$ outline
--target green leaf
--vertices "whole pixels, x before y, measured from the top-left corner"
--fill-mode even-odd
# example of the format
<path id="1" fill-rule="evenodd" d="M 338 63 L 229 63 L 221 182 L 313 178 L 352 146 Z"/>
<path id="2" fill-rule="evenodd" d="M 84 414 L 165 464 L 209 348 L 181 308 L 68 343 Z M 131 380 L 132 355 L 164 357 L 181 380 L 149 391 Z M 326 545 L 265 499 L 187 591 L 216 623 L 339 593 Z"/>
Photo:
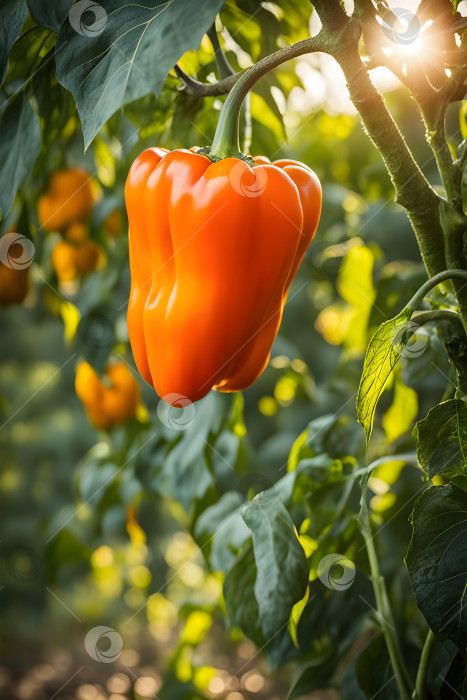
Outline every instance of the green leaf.
<path id="1" fill-rule="evenodd" d="M 254 553 L 257 571 L 254 589 L 259 611 L 262 632 L 267 641 L 281 630 L 288 622 L 293 606 L 304 596 L 308 581 L 309 569 L 304 551 L 297 537 L 294 525 L 285 507 L 277 497 L 271 497 L 266 493 L 260 493 L 243 512 L 243 518 L 252 533 Z"/>
<path id="2" fill-rule="evenodd" d="M 351 457 L 358 462 L 364 463 L 365 457 L 365 444 L 362 430 L 356 421 L 348 416 L 337 417 L 332 414 L 322 416 L 310 422 L 306 429 L 297 439 L 292 447 L 289 457 L 287 468 L 289 472 L 296 469 L 300 461 L 327 453 L 332 459 L 344 459 Z"/>
<path id="3" fill-rule="evenodd" d="M 47 27 L 51 29 L 57 33 L 61 25 L 67 16 L 70 9 L 75 0 L 26 0 L 31 14 L 38 25 Z M 88 5 L 92 6 L 93 3 L 89 2 Z"/>
<path id="4" fill-rule="evenodd" d="M 19 35 L 28 14 L 28 8 L 25 0 L 12 0 L 3 3 L 0 7 L 0 86 L 3 82 L 7 72 L 9 51 Z"/>
<path id="5" fill-rule="evenodd" d="M 329 590 L 319 579 L 310 583 L 310 597 L 300 620 L 298 631 L 298 640 L 302 653 L 307 649 L 306 663 L 299 668 L 290 688 L 288 698 L 294 698 L 309 692 L 327 687 L 336 675 L 339 675 L 340 662 L 342 658 L 348 657 L 348 650 L 360 635 L 366 619 L 375 603 L 371 584 L 367 578 L 360 571 L 351 586 L 342 590 Z M 359 696 L 353 693 L 345 697 L 354 700 Z M 342 692 L 344 697 L 344 686 Z"/>
<path id="6" fill-rule="evenodd" d="M 393 402 L 382 418 L 382 424 L 385 431 L 388 443 L 392 443 L 399 437 L 409 430 L 417 416 L 418 410 L 418 399 L 416 391 L 403 383 L 400 377 L 400 373 L 396 371 L 396 380 L 394 386 L 394 391 Z"/>
<path id="7" fill-rule="evenodd" d="M 73 533 L 66 529 L 62 529 L 57 535 L 46 547 L 44 554 L 44 565 L 47 581 L 51 584 L 55 584 L 57 580 L 61 576 L 82 575 L 88 572 L 90 568 L 90 556 L 92 552 L 90 548 L 81 542 Z"/>
<path id="8" fill-rule="evenodd" d="M 467 165 L 465 162 L 462 169 L 461 188 L 461 193 L 462 207 L 464 214 L 467 213 Z M 465 120 L 465 115 L 461 107 L 461 111 Z"/>
<path id="9" fill-rule="evenodd" d="M 301 667 L 293 680 L 286 700 L 290 700 L 308 693 L 325 688 L 336 671 L 336 660 L 334 655 L 328 659 L 319 658 L 308 663 Z"/>
<path id="10" fill-rule="evenodd" d="M 113 483 L 120 471 L 118 465 L 111 462 L 104 463 L 99 459 L 90 459 L 83 467 L 80 476 L 79 488 L 82 499 L 91 508 L 96 508 L 105 495 L 107 490 Z"/>
<path id="11" fill-rule="evenodd" d="M 444 486 L 435 486 L 428 489 L 417 499 L 412 516 L 413 535 L 406 558 L 406 562 L 410 580 L 417 604 L 432 630 L 441 641 L 450 640 L 456 644 L 460 650 L 465 650 L 467 643 L 467 613 L 466 609 L 467 573 L 466 563 L 467 557 L 467 493 L 452 484 Z"/>
<path id="12" fill-rule="evenodd" d="M 234 401 L 232 397 L 211 391 L 206 397 L 186 409 L 187 426 L 181 430 L 177 429 L 176 416 L 173 417 L 175 428 L 168 428 L 165 422 L 164 427 L 168 440 L 172 441 L 159 473 L 153 481 L 154 488 L 165 497 L 172 497 L 179 501 L 188 512 L 192 506 L 194 500 L 202 498 L 215 481 L 212 467 L 209 457 L 212 457 L 212 448 L 220 431 L 228 423 Z M 233 462 L 230 467 L 236 467 Z"/>
<path id="13" fill-rule="evenodd" d="M 0 142 L 0 161 L 2 165 L 0 173 L 0 218 L 4 218 L 12 206 L 18 187 L 26 176 L 31 173 L 39 152 L 41 143 L 41 135 L 39 119 L 24 94 L 20 94 L 7 100 L 0 109 L 0 132 L 2 136 Z"/>
<path id="14" fill-rule="evenodd" d="M 371 436 L 374 415 L 377 403 L 389 377 L 407 344 L 409 337 L 410 327 L 408 323 L 412 312 L 410 308 L 405 308 L 399 315 L 381 325 L 371 339 L 367 349 L 357 400 L 357 416 L 365 431 L 368 443 Z"/>
<path id="15" fill-rule="evenodd" d="M 461 400 L 452 399 L 437 405 L 431 409 L 427 416 L 415 424 L 414 435 L 417 441 L 417 453 L 418 459 L 427 479 L 429 479 L 442 472 L 448 475 L 462 474 L 467 475 L 467 404 Z"/>
<path id="16" fill-rule="evenodd" d="M 366 698 L 370 699 L 375 698 L 379 695 L 386 700 L 399 700 L 400 697 L 388 654 L 386 644 L 382 634 L 371 640 L 371 641 L 360 654 L 357 659 L 355 666 L 357 680 L 360 688 L 364 693 Z"/>
<path id="17" fill-rule="evenodd" d="M 236 626 L 250 639 L 259 646 L 263 646 L 264 641 L 259 614 L 259 606 L 255 595 L 256 567 L 252 543 L 250 539 L 246 544 L 236 562 L 225 578 L 223 590 L 228 619 L 231 626 Z"/>
<path id="18" fill-rule="evenodd" d="M 288 629 L 293 642 L 296 648 L 300 648 L 299 647 L 297 636 L 297 631 L 299 622 L 305 607 L 308 602 L 309 598 L 309 590 L 308 586 L 302 599 L 293 606 L 291 614 L 289 620 Z"/>
<path id="19" fill-rule="evenodd" d="M 161 0 L 149 0 L 143 4 L 128 3 L 123 4 L 118 0 L 102 0 L 101 6 L 106 14 L 94 20 L 71 10 L 68 21 L 64 22 L 58 35 L 56 56 L 57 78 L 62 85 L 72 92 L 77 105 L 84 133 L 85 148 L 87 148 L 109 117 L 124 105 L 152 92 L 158 94 L 161 90 L 167 75 L 185 51 L 198 48 L 204 34 L 212 23 L 223 4 L 222 0 L 199 0 L 195 3 L 185 0 L 172 0 L 168 3 Z"/>
<path id="20" fill-rule="evenodd" d="M 458 652 L 452 661 L 443 679 L 439 692 L 439 700 L 451 700 L 454 692 L 460 698 L 465 698 L 466 682 L 466 661 L 462 653 Z"/>
<path id="21" fill-rule="evenodd" d="M 201 514 L 196 523 L 194 534 L 205 555 L 210 555 L 209 559 L 212 570 L 227 573 L 236 560 L 236 551 L 240 550 L 245 540 L 251 535 L 239 511 L 244 507 L 244 499 L 238 492 L 232 491 L 223 495 L 216 503 L 209 507 Z"/>

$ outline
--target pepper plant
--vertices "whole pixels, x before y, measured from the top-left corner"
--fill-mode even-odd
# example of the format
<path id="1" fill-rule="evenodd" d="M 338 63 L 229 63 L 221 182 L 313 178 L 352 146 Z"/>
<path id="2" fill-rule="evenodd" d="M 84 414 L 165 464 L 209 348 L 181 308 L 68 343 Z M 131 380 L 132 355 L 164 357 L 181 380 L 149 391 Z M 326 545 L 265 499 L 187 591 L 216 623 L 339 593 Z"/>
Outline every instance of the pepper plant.
<path id="1" fill-rule="evenodd" d="M 11 229 L 21 227 L 36 248 L 37 285 L 42 291 L 46 309 L 64 319 L 66 342 L 101 375 L 112 351 L 130 357 L 128 340 L 118 324 L 128 297 L 128 249 L 123 237 L 107 247 L 107 265 L 68 288 L 50 268 L 50 240 L 36 211 L 54 171 L 78 164 L 96 170 L 102 196 L 88 216 L 91 234 L 102 244 L 106 217 L 123 204 L 123 183 L 132 160 L 147 146 L 189 148 L 194 137 L 213 161 L 235 156 L 251 167 L 255 146 L 271 157 L 272 132 L 279 148 L 285 144 L 282 115 L 273 96 L 299 86 L 291 61 L 311 54 L 328 54 L 341 66 L 352 103 L 393 184 L 384 185 L 407 215 L 424 268 L 409 276 L 392 267 L 375 292 L 371 270 L 378 253 L 359 242 L 353 247 L 331 238 L 330 259 L 345 247 L 345 257 L 336 280 L 341 297 L 356 310 L 351 323 L 360 334 L 339 380 L 344 383 L 356 370 L 361 374 L 354 416 L 349 397 L 330 413 L 325 410 L 304 426 L 305 408 L 294 416 L 295 443 L 285 431 L 288 458 L 262 480 L 254 477 L 254 454 L 249 443 L 248 391 L 244 423 L 242 395 L 211 392 L 199 402 L 182 404 L 182 418 L 146 392 L 150 412 L 132 410 L 129 424 L 107 430 L 104 449 L 92 449 L 81 459 L 77 486 L 80 499 L 92 509 L 93 532 L 104 533 L 109 513 L 124 512 L 133 524 L 134 512 L 158 497 L 167 500 L 204 555 L 206 568 L 222 582 L 222 595 L 208 613 L 224 618 L 230 631 L 252 640 L 273 670 L 294 664 L 289 699 L 324 688 L 337 688 L 342 698 L 449 698 L 465 696 L 467 629 L 464 609 L 467 584 L 467 461 L 467 268 L 465 254 L 467 198 L 467 139 L 459 139 L 453 124 L 460 106 L 460 133 L 467 135 L 462 103 L 467 90 L 467 23 L 454 0 L 421 0 L 415 13 L 382 1 L 294 0 L 260 3 L 248 0 L 148 1 L 143 5 L 104 0 L 100 4 L 68 0 L 8 0 L 1 4 L 0 207 L 2 217 L 1 262 L 6 266 Z M 371 71 L 383 67 L 392 72 L 417 108 L 437 171 L 430 170 L 402 133 L 403 116 L 392 117 L 388 102 L 372 83 Z M 443 358 L 443 387 L 438 404 L 429 391 L 428 415 L 411 426 L 417 416 L 416 393 L 401 380 L 429 372 L 422 357 L 405 362 L 421 337 Z M 68 518 L 48 516 L 45 521 L 44 557 L 55 562 L 66 532 L 81 543 L 96 536 Z M 179 678 L 186 642 L 183 638 L 171 659 L 161 696 L 204 697 L 195 676 Z M 296 359 L 283 386 L 299 386 L 309 401 L 320 407 L 319 392 Z M 318 141 L 307 150 L 308 131 L 304 129 L 299 138 L 309 166 L 320 160 Z M 392 383 L 395 400 L 382 419 L 376 407 Z M 245 69 L 237 65 L 242 51 L 257 62 Z M 331 206 L 331 192 L 323 189 L 323 216 Z M 309 18 L 319 18 L 320 29 L 309 37 Z M 131 254 L 147 263 L 147 252 L 135 245 Z M 304 263 L 301 274 L 327 275 Z M 385 506 L 374 500 L 379 485 L 386 500 Z M 376 414 L 377 437 L 370 442 Z M 381 423 L 390 439 L 381 441 Z"/>

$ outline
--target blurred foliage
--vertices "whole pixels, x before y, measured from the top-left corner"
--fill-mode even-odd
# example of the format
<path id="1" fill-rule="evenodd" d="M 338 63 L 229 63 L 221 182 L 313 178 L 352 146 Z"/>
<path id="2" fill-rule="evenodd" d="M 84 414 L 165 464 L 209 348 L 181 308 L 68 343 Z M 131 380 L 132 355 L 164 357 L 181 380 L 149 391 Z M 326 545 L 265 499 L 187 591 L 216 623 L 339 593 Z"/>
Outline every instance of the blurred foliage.
<path id="1" fill-rule="evenodd" d="M 119 697 L 158 698 L 249 697 L 295 697 L 325 687 L 343 687 L 342 698 L 372 697 L 376 680 L 387 679 L 388 654 L 379 636 L 366 555 L 357 524 L 359 475 L 366 467 L 363 430 L 356 422 L 355 401 L 367 342 L 380 323 L 398 313 L 426 277 L 409 223 L 397 203 L 384 166 L 353 114 L 334 112 L 327 103 L 314 111 L 294 109 L 289 93 L 304 86 L 291 64 L 284 65 L 258 84 L 251 99 L 252 153 L 295 158 L 312 166 L 323 184 L 323 211 L 318 231 L 292 287 L 268 368 L 243 397 L 211 393 L 195 406 L 193 419 L 180 430 L 180 415 L 164 413 L 154 392 L 141 382 L 142 401 L 135 418 L 108 433 L 93 430 L 74 391 L 75 367 L 84 358 L 101 374 L 112 356 L 133 365 L 125 320 L 130 281 L 124 200 L 125 179 L 133 159 L 146 147 L 159 145 L 170 149 L 210 144 L 223 100 L 187 96 L 171 71 L 160 94 L 135 92 L 132 102 L 116 106 L 85 154 L 79 116 L 71 95 L 56 81 L 53 51 L 58 28 L 69 7 L 36 23 L 44 3 L 28 2 L 32 15 L 21 19 L 9 25 L 10 58 L 1 100 L 9 105 L 1 112 L 0 206 L 5 213 L 21 180 L 12 208 L 1 222 L 1 235 L 12 229 L 34 241 L 29 293 L 22 304 L 0 309 L 0 506 L 1 510 L 0 687 L 17 699 Z M 409 517 L 416 494 L 423 490 L 422 473 L 397 455 L 416 449 L 411 427 L 452 384 L 452 370 L 436 331 L 429 327 L 423 356 L 402 358 L 399 372 L 383 392 L 376 416 L 369 460 L 391 454 L 391 460 L 379 466 L 369 481 L 371 516 L 411 675 L 427 627 L 413 600 L 403 562 L 410 536 Z M 59 281 L 50 256 L 61 235 L 40 228 L 36 205 L 55 171 L 76 165 L 92 174 L 96 200 L 88 225 L 88 236 L 106 253 L 101 266 L 79 279 Z M 227 0 L 218 22 L 221 42 L 235 71 L 307 35 L 312 5 L 283 0 L 274 3 Z M 438 180 L 407 94 L 397 89 L 386 97 L 431 182 Z M 98 664 L 82 646 L 90 628 L 106 624 L 123 637 L 123 651 L 113 664 Z M 179 65 L 198 80 L 211 82 L 217 72 L 212 47 L 205 36 L 198 50 L 185 52 Z M 345 589 L 323 581 L 319 566 L 324 557 L 337 552 L 354 564 L 354 581 Z M 457 650 L 447 646 L 436 651 L 430 682 L 445 673 Z M 9 19 L 12 1 L 0 6 L 0 20 Z M 256 646 L 260 647 L 274 673 L 270 676 Z M 368 664 L 376 675 L 361 681 Z M 88 38 L 77 36 L 80 51 Z"/>

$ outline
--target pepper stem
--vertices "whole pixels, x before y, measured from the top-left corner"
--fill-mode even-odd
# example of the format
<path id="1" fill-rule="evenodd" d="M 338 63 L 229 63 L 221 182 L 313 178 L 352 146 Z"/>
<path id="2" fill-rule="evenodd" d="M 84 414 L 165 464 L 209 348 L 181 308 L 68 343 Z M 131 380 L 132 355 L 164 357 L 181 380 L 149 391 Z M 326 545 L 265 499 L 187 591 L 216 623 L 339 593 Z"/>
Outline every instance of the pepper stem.
<path id="1" fill-rule="evenodd" d="M 241 154 L 239 140 L 239 118 L 243 100 L 256 82 L 268 72 L 286 61 L 304 54 L 321 50 L 321 41 L 319 36 L 303 40 L 291 46 L 282 49 L 262 59 L 246 71 L 235 84 L 228 95 L 221 111 L 212 146 L 209 151 L 209 157 L 216 160 L 231 157 L 237 157 Z"/>

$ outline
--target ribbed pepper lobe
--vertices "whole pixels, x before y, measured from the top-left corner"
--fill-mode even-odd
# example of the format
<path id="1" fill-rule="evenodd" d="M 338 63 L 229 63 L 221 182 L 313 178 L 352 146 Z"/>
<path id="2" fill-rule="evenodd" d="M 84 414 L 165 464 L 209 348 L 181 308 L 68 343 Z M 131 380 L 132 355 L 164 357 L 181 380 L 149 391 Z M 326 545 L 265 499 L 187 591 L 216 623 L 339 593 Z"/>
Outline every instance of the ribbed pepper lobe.
<path id="1" fill-rule="evenodd" d="M 317 176 L 306 166 L 289 160 L 270 165 L 264 157 L 252 168 L 243 160 L 228 158 L 213 163 L 205 156 L 186 150 L 148 149 L 137 158 L 129 173 L 125 193 L 129 222 L 131 288 L 128 312 L 128 328 L 135 361 L 141 374 L 160 396 L 181 395 L 192 401 L 200 400 L 212 387 L 222 391 L 236 391 L 247 387 L 261 374 L 268 362 L 271 347 L 278 330 L 288 289 L 317 226 L 321 204 L 321 190 Z"/>

